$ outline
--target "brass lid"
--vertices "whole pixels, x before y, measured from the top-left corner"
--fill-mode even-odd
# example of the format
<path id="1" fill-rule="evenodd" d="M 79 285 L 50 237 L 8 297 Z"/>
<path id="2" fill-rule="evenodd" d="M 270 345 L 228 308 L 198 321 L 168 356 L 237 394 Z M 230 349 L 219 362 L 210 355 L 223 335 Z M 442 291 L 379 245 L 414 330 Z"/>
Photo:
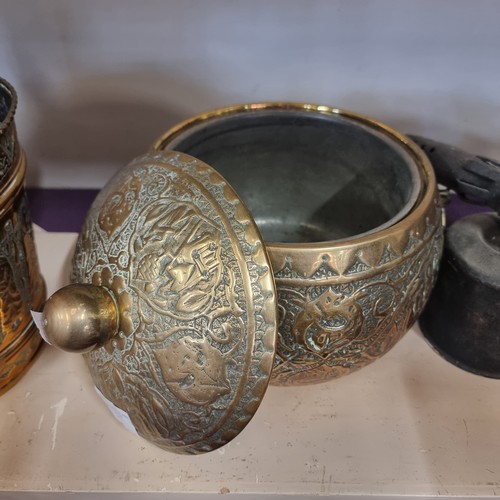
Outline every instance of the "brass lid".
<path id="1" fill-rule="evenodd" d="M 117 173 L 96 198 L 78 240 L 73 263 L 72 285 L 61 290 L 48 300 L 44 310 L 44 322 L 47 336 L 52 343 L 66 350 L 84 352 L 96 387 L 111 402 L 126 413 L 139 434 L 160 447 L 181 453 L 202 453 L 224 445 L 243 429 L 256 411 L 266 390 L 272 369 L 277 325 L 276 291 L 270 265 L 264 244 L 252 217 L 235 192 L 214 169 L 188 155 L 172 151 L 140 157 Z"/>

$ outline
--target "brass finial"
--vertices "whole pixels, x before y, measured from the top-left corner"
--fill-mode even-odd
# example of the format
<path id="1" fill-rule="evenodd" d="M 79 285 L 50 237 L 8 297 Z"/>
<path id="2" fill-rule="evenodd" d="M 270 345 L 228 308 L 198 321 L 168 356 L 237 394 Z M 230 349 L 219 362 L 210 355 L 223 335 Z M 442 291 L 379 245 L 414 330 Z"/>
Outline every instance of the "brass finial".
<path id="1" fill-rule="evenodd" d="M 90 351 L 108 340 L 118 332 L 118 311 L 116 303 L 111 291 L 104 287 L 85 284 L 72 284 L 59 290 L 51 296 L 45 304 L 42 320 L 46 335 L 50 343 L 66 351 L 80 353 Z"/>

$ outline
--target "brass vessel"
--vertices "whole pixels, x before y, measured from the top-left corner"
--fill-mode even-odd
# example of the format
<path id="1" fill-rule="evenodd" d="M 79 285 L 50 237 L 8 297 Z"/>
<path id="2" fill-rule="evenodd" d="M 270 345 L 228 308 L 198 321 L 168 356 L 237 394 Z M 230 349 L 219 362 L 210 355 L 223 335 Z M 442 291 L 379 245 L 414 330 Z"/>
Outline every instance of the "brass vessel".
<path id="1" fill-rule="evenodd" d="M 24 187 L 26 159 L 17 139 L 14 118 L 17 102 L 17 96 L 11 85 L 0 78 L 0 322 L 0 393 L 4 392 L 14 385 L 30 364 L 41 344 L 41 339 L 31 317 L 30 309 L 40 309 L 45 298 L 45 285 L 40 273 L 34 244 L 31 220 Z"/>
<path id="2" fill-rule="evenodd" d="M 222 446 L 242 430 L 256 410 L 271 378 L 277 384 L 314 383 L 337 377 L 366 365 L 389 350 L 418 317 L 434 282 L 441 252 L 443 222 L 433 172 L 425 156 L 408 138 L 378 122 L 356 114 L 324 106 L 277 103 L 236 106 L 200 115 L 165 133 L 145 156 L 137 159 L 115 175 L 95 200 L 78 240 L 73 263 L 72 285 L 59 291 L 45 305 L 43 321 L 49 341 L 68 351 L 83 352 L 98 390 L 110 403 L 126 414 L 136 432 L 161 447 L 183 453 L 200 453 Z"/>
<path id="3" fill-rule="evenodd" d="M 224 108 L 196 116 L 167 131 L 154 145 L 153 151 L 178 150 L 203 160 L 220 172 L 237 191 L 249 208 L 263 235 L 272 266 L 278 293 L 279 323 L 277 349 L 271 382 L 283 385 L 320 382 L 346 374 L 362 367 L 386 353 L 412 325 L 422 310 L 434 283 L 442 250 L 443 216 L 438 201 L 433 171 L 425 155 L 405 136 L 375 120 L 354 113 L 325 106 L 288 103 L 262 103 Z"/>

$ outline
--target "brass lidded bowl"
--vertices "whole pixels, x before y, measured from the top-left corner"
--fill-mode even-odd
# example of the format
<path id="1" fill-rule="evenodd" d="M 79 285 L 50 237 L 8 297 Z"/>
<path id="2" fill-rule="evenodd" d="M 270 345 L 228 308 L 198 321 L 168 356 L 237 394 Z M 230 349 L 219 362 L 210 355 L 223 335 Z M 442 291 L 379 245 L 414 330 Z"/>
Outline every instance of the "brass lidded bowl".
<path id="1" fill-rule="evenodd" d="M 87 217 L 75 250 L 72 283 L 49 299 L 43 312 L 47 338 L 65 350 L 83 352 L 99 392 L 127 416 L 138 433 L 161 447 L 183 453 L 199 453 L 219 447 L 241 432 L 256 410 L 270 380 L 283 385 L 318 382 L 346 374 L 378 358 L 390 349 L 418 317 L 434 282 L 442 243 L 442 219 L 433 172 L 423 153 L 408 138 L 375 121 L 356 114 L 324 106 L 284 103 L 233 106 L 197 116 L 166 132 L 145 156 L 137 159 L 116 174 L 97 197 Z"/>
<path id="2" fill-rule="evenodd" d="M 14 119 L 17 103 L 17 96 L 12 86 L 4 80 L 0 78 L 0 322 L 0 394 L 12 387 L 24 373 L 32 361 L 41 344 L 41 339 L 31 316 L 30 310 L 40 308 L 45 300 L 45 285 L 40 273 L 34 242 L 31 219 L 24 184 L 26 165 L 26 158 L 18 142 Z"/>
<path id="3" fill-rule="evenodd" d="M 252 214 L 264 238 L 274 274 L 278 295 L 279 323 L 277 349 L 271 382 L 283 385 L 320 382 L 352 372 L 380 357 L 392 347 L 413 324 L 422 310 L 434 283 L 442 250 L 443 216 L 439 207 L 433 169 L 420 149 L 405 136 L 377 121 L 354 113 L 325 106 L 289 103 L 263 103 L 224 108 L 196 116 L 167 131 L 154 145 L 153 151 L 175 150 L 190 154 L 213 166 L 237 191 Z"/>

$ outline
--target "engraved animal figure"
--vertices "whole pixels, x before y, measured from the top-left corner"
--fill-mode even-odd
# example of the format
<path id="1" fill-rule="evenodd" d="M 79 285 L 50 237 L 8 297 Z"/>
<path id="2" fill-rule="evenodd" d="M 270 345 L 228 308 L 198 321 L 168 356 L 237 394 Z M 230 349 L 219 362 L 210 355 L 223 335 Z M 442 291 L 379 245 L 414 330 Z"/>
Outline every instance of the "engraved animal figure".
<path id="1" fill-rule="evenodd" d="M 208 405 L 213 403 L 217 398 L 230 392 L 230 385 L 227 378 L 225 356 L 216 348 L 206 341 L 201 339 L 196 339 L 190 336 L 185 336 L 178 341 L 170 343 L 165 349 L 156 350 L 154 354 L 159 364 L 164 381 L 171 392 L 182 401 L 197 405 Z"/>
<path id="2" fill-rule="evenodd" d="M 311 352 L 327 357 L 332 352 L 352 342 L 360 334 L 363 324 L 363 317 L 361 306 L 352 298 L 345 298 L 329 289 L 314 300 L 306 302 L 302 311 L 297 316 L 291 329 L 297 342 Z"/>
<path id="3" fill-rule="evenodd" d="M 219 229 L 212 223 L 206 219 L 190 204 L 178 202 L 169 204 L 168 200 L 160 200 L 145 216 L 143 226 L 133 241 L 134 265 L 132 285 L 144 301 L 157 312 L 181 319 L 190 319 L 196 314 L 201 314 L 211 307 L 214 297 L 216 288 L 222 278 L 221 247 L 221 235 Z"/>

